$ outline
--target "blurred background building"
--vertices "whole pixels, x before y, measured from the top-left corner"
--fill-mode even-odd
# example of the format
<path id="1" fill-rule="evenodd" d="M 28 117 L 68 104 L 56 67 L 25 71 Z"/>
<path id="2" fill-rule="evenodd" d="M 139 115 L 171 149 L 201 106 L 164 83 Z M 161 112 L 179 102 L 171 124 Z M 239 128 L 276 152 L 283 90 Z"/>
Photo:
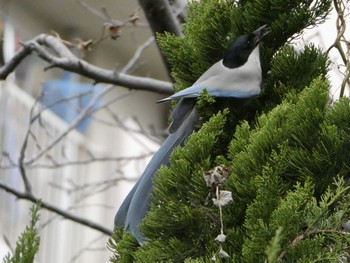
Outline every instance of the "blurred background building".
<path id="1" fill-rule="evenodd" d="M 23 183 L 18 167 L 20 152 L 30 127 L 30 133 L 25 154 L 26 170 L 36 196 L 60 208 L 112 229 L 114 216 L 121 202 L 143 170 L 153 152 L 156 150 L 166 132 L 168 106 L 154 103 L 165 96 L 149 92 L 135 91 L 115 86 L 111 91 L 101 97 L 94 105 L 95 112 L 84 118 L 83 122 L 73 129 L 40 158 L 40 152 L 67 131 L 91 100 L 105 90 L 107 85 L 99 84 L 95 86 L 92 80 L 58 69 L 43 70 L 50 65 L 33 54 L 25 59 L 11 76 L 0 84 L 0 148 L 2 154 L 0 158 L 0 180 L 23 192 Z M 107 0 L 102 1 L 86 0 L 81 1 L 69 0 L 34 1 L 30 0 L 0 0 L 0 27 L 3 38 L 2 45 L 2 58 L 5 62 L 10 59 L 23 42 L 27 41 L 42 33 L 55 34 L 63 39 L 74 43 L 102 38 L 105 23 L 111 22 L 101 16 L 94 14 L 91 9 L 104 14 L 101 8 L 105 8 L 107 14 L 113 19 L 124 20 L 140 8 L 136 0 L 123 1 Z M 62 218 L 45 210 L 41 210 L 40 230 L 41 242 L 37 262 L 107 262 L 110 254 L 106 247 L 108 236 L 89 228 Z M 123 70 L 133 56 L 138 47 L 147 42 L 147 47 L 129 72 L 131 74 L 169 81 L 168 76 L 156 45 L 150 38 L 152 34 L 140 9 L 138 24 L 125 27 L 116 39 L 106 38 L 87 52 L 72 48 L 74 53 L 90 63 L 108 69 Z M 17 199 L 12 195 L 0 190 L 0 258 L 11 249 L 5 241 L 14 247 L 19 234 L 23 231 L 29 219 L 30 202 Z M 31 117 L 39 113 L 37 121 L 30 123 Z"/>

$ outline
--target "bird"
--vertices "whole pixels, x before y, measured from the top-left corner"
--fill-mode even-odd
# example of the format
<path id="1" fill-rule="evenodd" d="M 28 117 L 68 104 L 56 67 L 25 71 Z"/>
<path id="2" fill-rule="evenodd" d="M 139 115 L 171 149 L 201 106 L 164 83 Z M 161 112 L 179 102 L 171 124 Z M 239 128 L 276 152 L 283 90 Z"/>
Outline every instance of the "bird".
<path id="1" fill-rule="evenodd" d="M 268 34 L 267 25 L 263 25 L 254 31 L 250 33 L 239 36 L 233 41 L 226 51 L 223 58 L 206 70 L 192 86 L 163 99 L 157 102 L 163 102 L 176 99 L 180 99 L 177 105 L 174 109 L 171 115 L 172 121 L 169 127 L 169 134 L 165 141 L 149 162 L 140 178 L 131 190 L 124 200 L 117 213 L 114 220 L 114 226 L 117 228 L 124 226 L 124 230 L 130 232 L 136 239 L 141 246 L 148 241 L 138 227 L 146 215 L 150 208 L 150 196 L 152 192 L 154 175 L 161 165 L 169 166 L 169 158 L 173 150 L 178 146 L 182 146 L 191 133 L 197 129 L 197 121 L 199 117 L 196 108 L 196 99 L 204 89 L 213 97 L 219 97 L 245 99 L 259 95 L 261 91 L 262 73 L 260 59 L 259 45 L 263 37 Z"/>

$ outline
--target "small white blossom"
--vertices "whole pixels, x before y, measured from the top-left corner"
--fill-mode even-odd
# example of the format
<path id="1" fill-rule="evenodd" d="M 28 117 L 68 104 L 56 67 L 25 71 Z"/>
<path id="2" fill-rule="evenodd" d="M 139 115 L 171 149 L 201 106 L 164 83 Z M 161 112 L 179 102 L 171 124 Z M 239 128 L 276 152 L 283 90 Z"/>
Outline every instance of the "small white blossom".
<path id="1" fill-rule="evenodd" d="M 224 243 L 226 239 L 226 235 L 222 234 L 220 234 L 216 237 L 215 241 L 217 241 L 221 243 Z"/>
<path id="2" fill-rule="evenodd" d="M 214 198 L 212 199 L 215 206 L 221 206 L 221 207 L 225 206 L 234 200 L 232 198 L 232 193 L 231 191 L 227 191 L 221 190 L 219 194 L 219 199 Z"/>
<path id="3" fill-rule="evenodd" d="M 222 258 L 229 258 L 230 257 L 227 252 L 226 252 L 221 248 L 220 247 L 219 256 Z"/>

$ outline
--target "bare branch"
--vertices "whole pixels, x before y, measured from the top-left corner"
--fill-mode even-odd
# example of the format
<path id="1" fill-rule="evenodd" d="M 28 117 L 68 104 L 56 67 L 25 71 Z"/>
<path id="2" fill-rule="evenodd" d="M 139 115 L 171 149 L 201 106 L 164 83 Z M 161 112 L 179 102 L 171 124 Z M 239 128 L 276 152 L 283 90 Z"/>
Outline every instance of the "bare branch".
<path id="1" fill-rule="evenodd" d="M 166 129 L 158 132 L 153 129 L 148 130 L 144 129 L 137 119 L 138 118 L 133 118 L 138 127 L 137 128 L 133 128 L 126 125 L 124 121 L 109 108 L 107 104 L 106 106 L 105 104 L 104 109 L 109 116 L 113 119 L 113 122 L 107 121 L 99 118 L 95 116 L 91 116 L 91 119 L 102 124 L 113 127 L 119 127 L 128 132 L 130 132 L 144 135 L 145 136 L 149 139 L 156 143 L 161 144 L 164 140 L 164 139 L 168 134 L 168 130 Z"/>
<path id="2" fill-rule="evenodd" d="M 49 182 L 49 185 L 54 188 L 63 191 L 68 194 L 85 191 L 83 192 L 90 192 L 92 193 L 88 195 L 88 197 L 92 197 L 90 196 L 97 193 L 95 189 L 104 188 L 108 187 L 108 188 L 112 187 L 118 183 L 123 181 L 128 182 L 136 182 L 139 177 L 140 176 L 135 176 L 134 178 L 130 178 L 127 176 L 117 176 L 117 177 L 109 179 L 100 180 L 95 182 L 91 182 L 82 184 L 78 184 L 74 181 L 71 179 L 67 180 L 70 185 L 70 187 L 60 185 L 60 184 L 52 182 Z M 80 197 L 74 201 L 77 203 L 79 203 L 85 197 Z M 77 208 L 77 205 L 73 205 L 70 209 Z M 111 208 L 110 206 L 107 206 L 103 205 L 106 207 Z M 87 205 L 92 207 L 92 204 Z M 84 206 L 87 207 L 86 203 Z M 101 206 L 101 204 L 98 205 Z"/>
<path id="3" fill-rule="evenodd" d="M 183 36 L 181 28 L 179 22 L 172 11 L 168 0 L 139 0 L 140 5 L 143 9 L 147 19 L 151 27 L 154 34 L 168 32 L 175 35 L 179 36 Z"/>
<path id="4" fill-rule="evenodd" d="M 92 79 L 97 83 L 108 83 L 125 87 L 132 89 L 156 92 L 163 94 L 173 94 L 173 87 L 172 83 L 144 77 L 139 77 L 100 68 L 93 65 L 77 57 L 56 37 L 44 34 L 42 34 L 23 44 L 22 48 L 19 49 L 11 60 L 2 67 L 0 69 L 0 79 L 6 79 L 9 74 L 21 63 L 21 61 L 33 51 L 37 52 L 42 59 L 50 63 L 49 68 L 57 67 L 69 71 L 74 72 Z M 51 50 L 53 54 L 49 52 L 45 47 Z"/>
<path id="5" fill-rule="evenodd" d="M 2 189 L 14 195 L 20 199 L 22 199 L 27 200 L 33 203 L 37 203 L 40 202 L 42 207 L 63 217 L 70 220 L 80 224 L 96 230 L 109 236 L 112 234 L 113 230 L 105 227 L 101 225 L 81 217 L 75 215 L 46 202 L 41 200 L 42 199 L 37 198 L 30 194 L 21 192 L 17 190 L 2 183 L 0 183 L 0 189 Z"/>
<path id="6" fill-rule="evenodd" d="M 345 18 L 347 14 L 345 13 L 347 6 L 347 0 L 345 4 L 345 2 L 341 0 L 333 0 L 333 4 L 335 9 L 337 13 L 336 27 L 337 31 L 337 36 L 333 44 L 328 48 L 327 53 L 334 48 L 337 50 L 345 66 L 345 71 L 343 80 L 341 84 L 340 94 L 339 97 L 343 97 L 347 84 L 349 88 L 350 86 L 349 74 L 350 70 L 350 62 L 349 58 L 350 52 L 350 42 L 346 39 L 345 35 L 346 27 L 346 22 Z M 345 52 L 342 43 L 344 43 L 346 48 Z"/>
<path id="7" fill-rule="evenodd" d="M 132 23 L 132 26 L 143 27 L 148 27 L 148 25 L 146 24 L 138 23 L 136 24 L 132 22 L 133 16 L 132 17 L 133 14 L 130 15 L 129 19 L 122 21 L 116 19 L 112 19 L 110 15 L 108 13 L 106 8 L 105 7 L 101 7 L 101 11 L 99 11 L 87 4 L 85 1 L 81 0 L 76 0 L 76 2 L 80 5 L 86 10 L 95 16 L 96 16 L 102 19 L 103 21 L 108 22 L 109 22 L 116 25 L 120 25 L 124 24 L 124 26 L 130 26 L 130 25 L 126 23 L 128 22 Z"/>
<path id="8" fill-rule="evenodd" d="M 72 263 L 77 262 L 78 258 L 85 252 L 87 251 L 91 252 L 92 251 L 101 250 L 105 249 L 105 247 L 97 248 L 90 247 L 93 245 L 98 242 L 105 237 L 103 236 L 105 235 L 101 235 L 92 240 L 88 243 L 82 248 L 73 256 L 69 262 L 70 263 Z"/>
<path id="9" fill-rule="evenodd" d="M 24 183 L 26 193 L 27 193 L 31 195 L 32 193 L 32 187 L 26 173 L 24 160 L 25 158 L 25 154 L 28 144 L 29 137 L 31 133 L 31 128 L 30 130 L 31 124 L 36 120 L 32 118 L 33 116 L 34 109 L 36 108 L 38 101 L 37 99 L 36 101 L 32 108 L 31 109 L 30 113 L 31 119 L 29 126 L 26 133 L 25 138 L 20 150 L 20 155 L 18 160 L 19 164 L 18 166 L 20 171 L 21 176 Z"/>
<path id="10" fill-rule="evenodd" d="M 108 15 L 103 12 L 97 10 L 88 5 L 85 1 L 80 0 L 76 0 L 76 2 L 80 5 L 86 10 L 92 14 L 100 18 L 105 21 L 109 21 L 111 19 Z"/>
<path id="11" fill-rule="evenodd" d="M 8 247 L 11 252 L 12 256 L 13 255 L 15 254 L 15 250 L 12 245 L 10 241 L 5 234 L 4 236 L 3 234 L 4 241 L 5 243 Z"/>
<path id="12" fill-rule="evenodd" d="M 143 134 L 159 143 L 159 139 L 155 140 L 156 133 L 148 132 L 136 121 L 139 126 L 139 129 L 134 129 L 127 127 L 121 119 L 110 110 L 109 105 L 124 98 L 129 95 L 132 91 L 110 100 L 95 108 L 96 101 L 106 94 L 113 87 L 111 86 L 101 94 L 96 94 L 90 101 L 89 105 L 83 109 L 78 108 L 79 115 L 77 117 L 61 134 L 53 136 L 47 128 L 46 121 L 42 118 L 42 114 L 48 109 L 62 102 L 66 102 L 72 99 L 76 99 L 89 93 L 92 91 L 87 91 L 81 94 L 76 95 L 69 98 L 62 98 L 42 108 L 38 103 L 41 99 L 37 99 L 30 111 L 30 121 L 20 152 L 20 156 L 17 164 L 6 151 L 1 154 L 8 160 L 9 164 L 7 165 L 0 165 L 0 169 L 4 169 L 19 168 L 23 179 L 26 191 L 30 192 L 31 187 L 29 182 L 26 178 L 26 169 L 41 168 L 52 169 L 69 166 L 86 165 L 96 162 L 107 162 L 107 161 L 120 163 L 133 161 L 143 159 L 153 154 L 153 151 L 136 156 L 104 157 L 95 157 L 94 154 L 87 152 L 88 157 L 83 160 L 75 161 L 69 160 L 65 161 L 61 160 L 58 163 L 48 151 L 54 147 L 88 115 L 95 120 L 94 115 L 93 114 L 103 109 L 104 109 L 112 115 L 116 123 L 113 123 L 113 127 L 116 125 L 126 130 Z M 41 128 L 46 132 L 47 136 L 51 141 L 48 146 L 42 147 L 40 144 L 38 139 L 31 129 L 32 125 L 37 121 Z M 28 160 L 25 159 L 26 150 L 29 139 L 33 139 L 34 145 L 38 150 L 38 152 Z M 44 155 L 49 162 L 37 163 L 37 160 Z M 37 108 L 39 112 L 35 113 Z"/>
<path id="13" fill-rule="evenodd" d="M 163 33 L 168 32 L 177 36 L 182 37 L 183 35 L 181 27 L 179 22 L 177 18 L 173 12 L 172 13 L 171 7 L 168 0 L 138 0 L 141 6 L 152 29 L 154 36 L 158 33 Z M 171 78 L 170 71 L 171 73 L 171 68 L 165 56 L 161 53 L 162 59 L 164 64 L 167 68 L 170 79 Z"/>
<path id="14" fill-rule="evenodd" d="M 155 39 L 154 36 L 152 36 L 146 40 L 142 45 L 138 47 L 134 55 L 127 64 L 128 65 L 125 65 L 121 71 L 121 73 L 128 73 L 128 72 L 135 64 L 140 57 L 142 53 L 144 50 L 145 49 L 153 43 Z"/>
<path id="15" fill-rule="evenodd" d="M 6 79 L 9 74 L 14 71 L 19 64 L 26 56 L 30 55 L 32 50 L 31 49 L 29 46 L 24 46 L 18 50 L 10 61 L 9 61 L 0 68 L 0 79 L 4 80 L 5 79 Z"/>
<path id="16" fill-rule="evenodd" d="M 20 152 L 19 161 L 19 168 L 22 179 L 24 183 L 26 193 L 32 194 L 32 188 L 29 180 L 28 179 L 25 168 L 24 160 L 25 156 L 25 152 L 27 148 L 29 135 L 30 133 L 30 128 L 29 128 L 26 134 L 26 136 L 21 148 Z"/>
<path id="17" fill-rule="evenodd" d="M 60 141 L 66 136 L 68 135 L 70 131 L 71 131 L 80 124 L 82 120 L 94 110 L 94 107 L 97 101 L 112 89 L 111 85 L 109 88 L 108 88 L 104 91 L 100 93 L 95 95 L 90 101 L 86 108 L 80 112 L 80 113 L 77 117 L 69 126 L 66 130 L 51 142 L 47 147 L 43 149 L 35 156 L 31 159 L 25 162 L 26 165 L 30 165 L 46 153 L 51 149 Z"/>
<path id="18" fill-rule="evenodd" d="M 40 164 L 40 163 L 32 165 L 26 168 L 29 169 L 37 168 L 54 169 L 69 166 L 88 165 L 97 162 L 122 162 L 136 160 L 141 160 L 148 157 L 152 156 L 155 152 L 150 152 L 150 153 L 137 156 L 114 157 L 103 157 L 99 158 L 95 157 L 91 157 L 90 159 L 78 161 L 69 161 L 61 163 L 47 164 L 44 163 Z"/>

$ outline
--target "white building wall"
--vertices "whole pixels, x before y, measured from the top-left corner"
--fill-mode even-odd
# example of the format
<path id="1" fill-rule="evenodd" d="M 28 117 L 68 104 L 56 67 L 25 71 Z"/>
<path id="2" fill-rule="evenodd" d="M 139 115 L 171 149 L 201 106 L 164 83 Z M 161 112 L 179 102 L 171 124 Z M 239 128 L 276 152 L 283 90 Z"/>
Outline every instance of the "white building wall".
<path id="1" fill-rule="evenodd" d="M 106 138 L 114 146 L 114 151 L 110 151 L 110 145 L 96 144 L 77 131 L 73 130 L 60 142 L 41 158 L 26 167 L 28 177 L 32 185 L 34 195 L 60 208 L 102 225 L 112 230 L 115 212 L 136 178 L 142 171 L 153 151 L 157 148 L 157 144 L 140 135 L 114 127 L 114 137 Z M 64 263 L 69 262 L 107 262 L 110 254 L 106 247 L 108 236 L 84 226 L 72 222 L 42 209 L 40 224 L 41 245 L 37 258 L 38 262 Z M 0 159 L 0 181 L 24 192 L 23 182 L 17 166 L 19 154 L 21 148 L 29 126 L 30 112 L 36 101 L 11 82 L 1 82 L 0 89 L 0 103 L 1 107 L 0 124 L 1 129 L 0 149 L 2 153 L 8 153 L 15 164 L 13 168 L 3 169 L 11 164 L 3 155 Z M 17 236 L 22 232 L 29 219 L 29 210 L 31 203 L 19 200 L 4 191 L 0 191 L 0 236 L 5 235 L 9 240 L 11 244 L 15 244 Z M 31 126 L 31 130 L 36 139 L 30 137 L 26 154 L 26 160 L 33 158 L 43 149 L 37 146 L 44 147 L 48 145 L 68 128 L 68 124 L 63 121 L 50 111 L 45 111 L 41 118 L 41 125 L 38 121 Z M 53 169 L 38 167 L 44 165 L 53 166 L 53 159 L 56 164 L 89 159 L 92 155 L 96 158 L 106 158 L 129 156 L 137 156 L 141 154 L 150 154 L 145 158 L 134 161 L 109 161 L 80 165 L 69 165 Z M 124 177 L 131 178 L 131 181 L 117 182 L 118 178 Z M 0 255 L 5 252 L 4 246 L 0 246 Z M 124 121 L 125 126 L 133 121 Z M 100 136 L 106 136 L 102 132 Z"/>

